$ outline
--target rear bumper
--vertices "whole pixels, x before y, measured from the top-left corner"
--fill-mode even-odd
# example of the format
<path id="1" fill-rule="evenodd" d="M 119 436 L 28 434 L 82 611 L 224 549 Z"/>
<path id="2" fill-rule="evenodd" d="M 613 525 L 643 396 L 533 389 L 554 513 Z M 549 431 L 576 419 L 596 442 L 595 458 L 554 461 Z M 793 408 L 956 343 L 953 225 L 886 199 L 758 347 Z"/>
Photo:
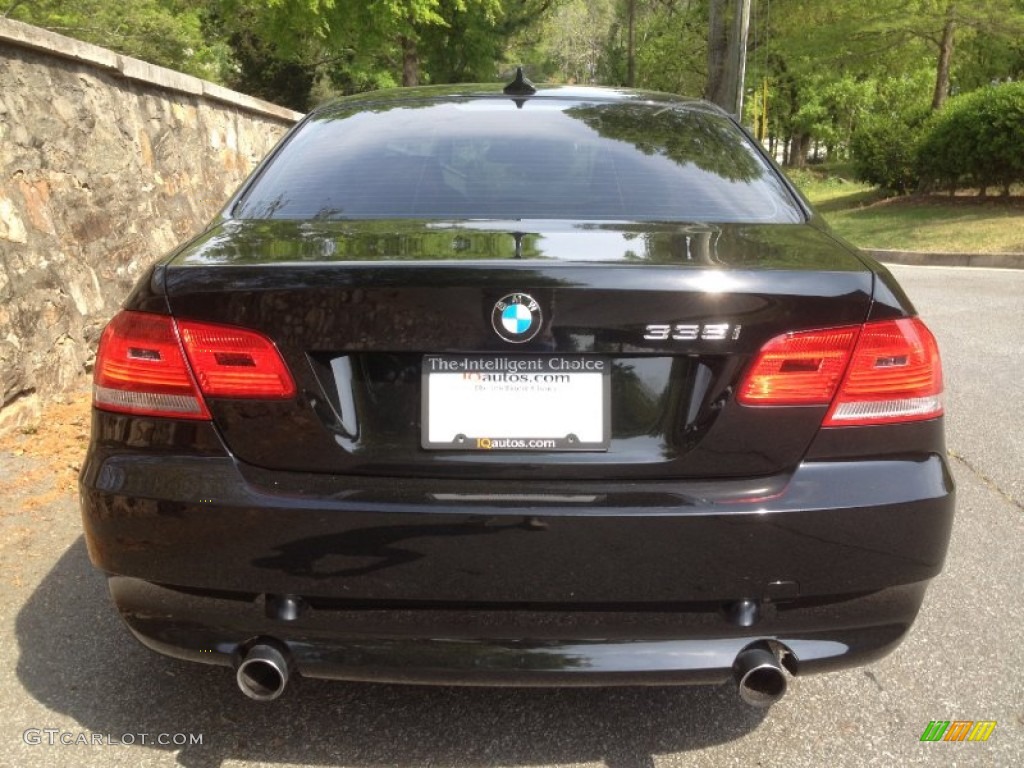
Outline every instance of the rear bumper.
<path id="1" fill-rule="evenodd" d="M 865 664 L 886 654 L 901 642 L 919 609 L 926 585 L 921 583 L 828 601 L 796 601 L 784 606 L 764 605 L 756 626 L 739 629 L 713 608 L 678 612 L 389 609 L 344 610 L 306 607 L 298 619 L 287 622 L 273 616 L 264 597 L 253 600 L 187 593 L 126 577 L 111 577 L 110 587 L 115 603 L 132 632 L 147 648 L 188 661 L 235 666 L 250 646 L 265 640 L 286 647 L 298 672 L 305 677 L 391 683 L 541 686 L 716 684 L 731 680 L 734 661 L 747 646 L 779 643 L 789 655 L 783 661 L 792 673 L 801 675 Z"/>
<path id="2" fill-rule="evenodd" d="M 228 664 L 260 637 L 286 644 L 302 675 L 407 682 L 554 684 L 710 683 L 725 680 L 740 649 L 770 639 L 788 647 L 800 673 L 865 663 L 895 648 L 914 620 L 928 581 L 941 570 L 952 524 L 954 487 L 943 457 L 933 454 L 879 460 L 805 462 L 791 475 L 754 481 L 688 482 L 502 482 L 321 476 L 261 471 L 222 455 L 162 455 L 93 445 L 81 477 L 82 510 L 90 557 L 109 576 L 112 594 L 124 619 L 142 642 L 160 652 L 197 661 Z M 759 618 L 748 627 L 729 620 L 729 608 L 741 599 L 755 602 Z M 284 596 L 296 597 L 303 609 L 290 619 L 274 608 Z"/>

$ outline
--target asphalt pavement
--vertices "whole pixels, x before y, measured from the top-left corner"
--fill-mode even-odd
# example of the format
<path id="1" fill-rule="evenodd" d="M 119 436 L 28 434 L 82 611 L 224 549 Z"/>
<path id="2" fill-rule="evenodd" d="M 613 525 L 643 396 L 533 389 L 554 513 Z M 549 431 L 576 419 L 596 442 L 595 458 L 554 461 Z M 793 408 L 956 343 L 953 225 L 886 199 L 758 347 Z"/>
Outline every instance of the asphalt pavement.
<path id="1" fill-rule="evenodd" d="M 914 267 L 894 267 L 899 279 L 939 339 L 946 368 L 949 449 L 960 498 L 947 569 L 933 584 L 911 636 L 891 655 L 867 668 L 791 680 L 788 696 L 766 712 L 741 705 L 732 687 L 559 690 L 438 688 L 300 681 L 275 703 L 258 705 L 239 694 L 229 670 L 191 665 L 160 657 L 140 647 L 120 625 L 100 577 L 88 564 L 74 496 L 51 483 L 44 460 L 16 452 L 0 452 L 0 481 L 8 480 L 0 513 L 0 766 L 350 766 L 360 768 L 419 766 L 605 766 L 615 768 L 686 766 L 1016 766 L 1024 764 L 1024 561 L 1024 480 L 1024 271 Z M 995 720 L 998 725 L 985 743 L 922 743 L 919 739 L 930 720 Z"/>

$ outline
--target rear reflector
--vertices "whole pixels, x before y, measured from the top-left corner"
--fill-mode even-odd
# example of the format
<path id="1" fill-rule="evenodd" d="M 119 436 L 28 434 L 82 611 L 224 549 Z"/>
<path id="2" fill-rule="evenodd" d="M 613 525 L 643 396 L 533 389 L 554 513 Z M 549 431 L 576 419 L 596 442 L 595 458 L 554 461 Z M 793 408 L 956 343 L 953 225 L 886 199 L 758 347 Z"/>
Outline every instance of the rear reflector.
<path id="1" fill-rule="evenodd" d="M 919 318 L 904 318 L 818 331 L 792 333 L 773 338 L 763 346 L 739 390 L 737 401 L 748 406 L 831 405 L 822 426 L 857 426 L 929 419 L 943 414 L 941 362 L 934 337 Z"/>
<path id="2" fill-rule="evenodd" d="M 143 415 L 198 419 L 211 418 L 202 395 L 232 398 L 284 399 L 292 397 L 296 390 L 291 376 L 272 341 L 255 332 L 237 328 L 189 321 L 176 321 L 168 316 L 124 310 L 106 328 L 101 338 L 94 377 L 94 404 L 100 409 Z"/>

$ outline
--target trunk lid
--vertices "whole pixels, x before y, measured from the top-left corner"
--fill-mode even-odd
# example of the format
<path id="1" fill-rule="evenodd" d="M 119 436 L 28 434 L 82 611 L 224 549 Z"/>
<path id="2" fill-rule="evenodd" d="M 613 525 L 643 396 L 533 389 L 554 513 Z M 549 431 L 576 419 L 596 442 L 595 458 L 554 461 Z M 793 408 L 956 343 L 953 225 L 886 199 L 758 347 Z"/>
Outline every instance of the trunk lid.
<path id="1" fill-rule="evenodd" d="M 174 316 L 254 328 L 274 340 L 297 381 L 299 396 L 286 402 L 210 399 L 210 411 L 228 446 L 242 461 L 270 469 L 397 476 L 461 476 L 506 478 L 750 477 L 787 471 L 797 464 L 820 426 L 825 407 L 754 408 L 737 405 L 733 395 L 746 365 L 768 339 L 785 332 L 862 323 L 870 307 L 874 275 L 854 253 L 814 226 L 777 224 L 696 226 L 545 221 L 465 222 L 379 220 L 354 222 L 226 221 L 185 246 L 166 263 L 162 277 Z M 558 356 L 568 361 L 605 360 L 608 372 L 606 399 L 610 420 L 606 450 L 513 452 L 424 449 L 423 360 L 436 355 L 507 361 Z M 511 343 L 496 334 L 495 305 L 514 293 L 534 298 L 542 317 L 539 333 L 526 343 Z"/>

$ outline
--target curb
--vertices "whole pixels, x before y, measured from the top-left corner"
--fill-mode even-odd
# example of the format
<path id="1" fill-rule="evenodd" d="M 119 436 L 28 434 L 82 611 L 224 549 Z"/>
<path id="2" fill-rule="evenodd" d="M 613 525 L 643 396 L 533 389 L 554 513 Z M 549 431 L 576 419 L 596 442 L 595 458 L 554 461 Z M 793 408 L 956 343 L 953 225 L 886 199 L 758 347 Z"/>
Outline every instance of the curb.
<path id="1" fill-rule="evenodd" d="M 996 268 L 1011 269 L 1024 269 L 1024 253 L 941 253 L 861 249 L 880 262 L 891 264 L 928 266 Z"/>

